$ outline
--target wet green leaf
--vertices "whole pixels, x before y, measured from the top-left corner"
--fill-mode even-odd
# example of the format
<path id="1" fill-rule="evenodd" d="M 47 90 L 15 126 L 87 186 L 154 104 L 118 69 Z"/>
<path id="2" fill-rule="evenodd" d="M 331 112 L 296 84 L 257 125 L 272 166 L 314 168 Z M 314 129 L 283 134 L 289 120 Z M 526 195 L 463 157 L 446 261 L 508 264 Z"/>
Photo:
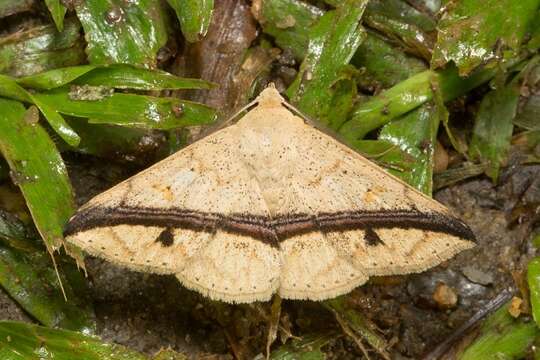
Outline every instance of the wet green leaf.
<path id="1" fill-rule="evenodd" d="M 47 6 L 55 24 L 59 32 L 63 30 L 63 22 L 65 14 L 67 10 L 65 6 L 62 4 L 60 0 L 45 0 L 45 2 Z"/>
<path id="2" fill-rule="evenodd" d="M 55 146 L 44 129 L 38 123 L 37 115 L 30 109 L 26 111 L 20 102 L 0 98 L 0 151 L 9 163 L 14 181 L 21 189 L 33 219 L 40 234 L 44 240 L 50 252 L 60 247 L 63 243 L 63 229 L 65 224 L 74 211 L 75 206 L 71 187 L 65 166 Z"/>
<path id="3" fill-rule="evenodd" d="M 76 1 L 75 9 L 84 29 L 88 46 L 86 50 L 88 54 L 88 60 L 93 64 L 101 64 L 124 63 L 152 68 L 156 67 L 156 58 L 158 50 L 166 44 L 167 36 L 164 10 L 158 2 L 147 0 L 131 1 L 113 0 Z"/>
<path id="4" fill-rule="evenodd" d="M 478 71 L 466 78 L 461 78 L 453 66 L 443 71 L 437 72 L 429 70 L 415 75 L 363 103 L 359 104 L 354 110 L 351 119 L 340 127 L 339 132 L 348 142 L 353 143 L 362 138 L 369 132 L 410 111 L 433 98 L 432 82 L 439 84 L 444 101 L 449 101 L 467 92 L 492 78 L 495 72 L 489 69 Z"/>
<path id="5" fill-rule="evenodd" d="M 368 1 L 362 0 L 347 0 L 342 7 L 326 12 L 310 30 L 310 39 L 307 53 L 296 79 L 286 92 L 292 103 L 302 111 L 326 125 L 334 124 L 338 126 L 344 121 L 341 119 L 329 119 L 330 114 L 334 111 L 331 107 L 335 93 L 334 87 L 339 80 L 347 77 L 347 65 L 365 36 L 365 32 L 359 23 L 366 5 Z"/>
<path id="6" fill-rule="evenodd" d="M 360 140 L 355 143 L 355 149 L 361 153 L 364 157 L 375 160 L 375 161 L 385 155 L 392 154 L 391 156 L 400 159 L 404 156 L 406 156 L 399 147 L 394 144 L 388 142 L 383 140 Z"/>
<path id="7" fill-rule="evenodd" d="M 433 158 L 438 129 L 440 121 L 437 111 L 433 104 L 427 103 L 422 106 L 408 113 L 402 117 L 394 120 L 384 126 L 380 132 L 379 139 L 398 146 L 403 152 L 407 154 L 413 159 L 412 166 L 405 171 L 401 171 L 391 170 L 392 173 L 420 191 L 430 196 L 432 192 Z M 385 155 L 378 160 L 385 162 Z"/>
<path id="8" fill-rule="evenodd" d="M 457 2 L 451 2 L 446 9 L 438 25 L 439 30 L 437 43 L 433 51 L 432 66 L 437 67 L 443 66 L 450 61 L 454 61 L 459 69 L 460 75 L 467 75 L 478 66 L 490 62 L 496 62 L 508 57 L 515 56 L 519 46 L 536 15 L 540 0 L 525 0 L 517 2 L 512 0 L 464 0 Z"/>
<path id="9" fill-rule="evenodd" d="M 436 26 L 436 21 L 424 13 L 417 10 L 406 2 L 398 0 L 371 0 L 367 7 L 365 16 L 368 17 L 375 13 L 384 15 L 392 19 L 399 19 L 409 24 L 413 24 L 424 31 L 429 32 L 435 30 Z M 333 6 L 338 6 L 342 2 L 339 0 L 324 0 L 324 2 Z"/>
<path id="10" fill-rule="evenodd" d="M 476 116 L 472 139 L 470 143 L 469 153 L 472 158 L 488 164 L 486 174 L 492 178 L 495 183 L 497 180 L 500 166 L 504 163 L 509 149 L 513 128 L 513 120 L 516 113 L 519 97 L 519 88 L 513 84 L 492 91 L 483 97 L 480 107 Z"/>
<path id="11" fill-rule="evenodd" d="M 479 335 L 474 342 L 465 349 L 463 353 L 456 359 L 463 360 L 494 359 L 520 359 L 524 358 L 530 347 L 538 336 L 540 336 L 540 331 L 534 322 L 525 320 L 521 317 L 516 319 L 511 316 L 508 312 L 508 308 L 509 304 L 507 303 L 487 319 L 481 327 L 479 331 Z"/>
<path id="12" fill-rule="evenodd" d="M 125 126 L 130 126 L 151 129 L 171 129 L 186 126 L 208 124 L 215 120 L 215 111 L 204 105 L 174 98 L 145 96 L 141 95 L 117 93 L 104 97 L 100 100 L 74 100 L 70 98 L 70 91 L 65 88 L 60 88 L 41 93 L 37 93 L 33 96 L 40 101 L 54 108 L 61 113 L 72 116 L 89 118 L 91 123 L 102 123 Z"/>
<path id="13" fill-rule="evenodd" d="M 309 39 L 309 30 L 319 17 L 323 15 L 323 11 L 317 7 L 302 1 L 294 0 L 275 0 L 271 1 L 261 1 L 261 7 L 254 13 L 262 26 L 264 32 L 274 37 L 277 45 L 283 49 L 288 49 L 294 54 L 295 58 L 299 60 L 303 59 L 306 53 Z"/>
<path id="14" fill-rule="evenodd" d="M 368 31 L 368 35 L 362 43 L 352 59 L 351 63 L 362 71 L 358 79 L 360 86 L 371 91 L 388 88 L 418 73 L 426 70 L 426 66 L 424 62 L 419 59 L 406 55 L 401 49 L 391 45 L 375 33 Z"/>
<path id="15" fill-rule="evenodd" d="M 61 330 L 48 328 L 20 322 L 4 321 L 0 323 L 0 358 L 7 360 L 45 359 L 66 360 L 80 359 L 89 360 L 148 360 L 146 356 L 119 345 L 103 343 L 99 338 L 67 330 Z"/>
<path id="16" fill-rule="evenodd" d="M 0 38 L 0 73 L 6 74 L 17 77 L 25 76 L 56 68 L 80 64 L 86 61 L 86 56 L 84 52 L 85 44 L 80 32 L 81 29 L 80 24 L 76 19 L 66 19 L 64 23 L 64 31 L 59 33 L 53 25 L 38 26 L 22 32 L 16 32 L 10 35 Z"/>
<path id="17" fill-rule="evenodd" d="M 531 260 L 528 265 L 527 277 L 530 293 L 530 301 L 532 309 L 532 314 L 536 323 L 540 328 L 540 258 L 536 257 Z"/>
<path id="18" fill-rule="evenodd" d="M 211 89 L 217 85 L 200 79 L 177 77 L 167 72 L 159 70 L 152 70 L 137 68 L 127 65 L 112 65 L 110 66 L 97 68 L 76 79 L 74 83 L 79 84 L 86 84 L 96 86 L 105 86 L 123 89 L 153 90 L 176 89 Z"/>
<path id="19" fill-rule="evenodd" d="M 122 64 L 117 65 L 103 66 L 87 65 L 56 69 L 49 71 L 17 79 L 17 83 L 24 86 L 42 90 L 48 90 L 66 85 L 72 83 L 83 85 L 102 86 L 123 89 L 152 90 L 177 89 L 208 89 L 213 88 L 215 84 L 199 79 L 183 78 L 175 76 L 165 71 L 144 69 Z"/>
<path id="20" fill-rule="evenodd" d="M 47 90 L 63 86 L 69 83 L 97 67 L 93 65 L 81 65 L 79 66 L 75 66 L 55 69 L 39 73 L 16 79 L 17 83 L 22 86 L 42 90 Z"/>
<path id="21" fill-rule="evenodd" d="M 435 21 L 428 16 L 418 11 L 403 1 L 399 0 L 371 0 L 367 8 L 364 18 L 365 24 L 377 30 L 383 34 L 388 38 L 405 49 L 409 52 L 427 60 L 431 59 L 431 50 L 433 42 L 432 38 L 429 33 L 435 29 Z"/>
<path id="22" fill-rule="evenodd" d="M 206 34 L 210 25 L 214 4 L 214 0 L 166 0 L 175 11 L 180 22 L 182 31 L 186 39 L 190 42 L 195 42 L 201 40 Z"/>
<path id="23" fill-rule="evenodd" d="M 54 107 L 40 100 L 40 99 L 17 84 L 15 80 L 7 76 L 0 75 L 0 96 L 6 97 L 21 101 L 32 103 L 37 106 L 53 129 L 70 145 L 75 146 L 79 143 L 80 139 L 73 129 L 68 125 L 60 114 L 58 114 Z"/>

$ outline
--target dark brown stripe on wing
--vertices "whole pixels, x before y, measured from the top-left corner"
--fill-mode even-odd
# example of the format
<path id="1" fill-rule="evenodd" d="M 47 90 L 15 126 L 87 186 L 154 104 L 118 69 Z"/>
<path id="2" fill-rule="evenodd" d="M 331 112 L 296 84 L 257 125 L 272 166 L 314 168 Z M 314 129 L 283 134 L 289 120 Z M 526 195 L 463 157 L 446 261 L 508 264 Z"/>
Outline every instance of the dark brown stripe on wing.
<path id="1" fill-rule="evenodd" d="M 79 211 L 69 222 L 65 231 L 66 236 L 94 228 L 121 225 L 135 225 L 190 229 L 198 231 L 213 232 L 219 229 L 233 233 L 251 236 L 273 246 L 278 246 L 279 242 L 296 235 L 317 231 L 329 232 L 359 229 L 400 228 L 406 229 L 413 228 L 449 234 L 468 240 L 475 241 L 474 235 L 467 225 L 455 218 L 436 212 L 426 213 L 414 210 L 347 211 L 332 213 L 321 213 L 316 215 L 294 214 L 279 216 L 272 218 L 262 216 L 243 214 L 223 215 L 176 208 L 164 209 L 122 206 L 111 208 L 95 206 Z"/>

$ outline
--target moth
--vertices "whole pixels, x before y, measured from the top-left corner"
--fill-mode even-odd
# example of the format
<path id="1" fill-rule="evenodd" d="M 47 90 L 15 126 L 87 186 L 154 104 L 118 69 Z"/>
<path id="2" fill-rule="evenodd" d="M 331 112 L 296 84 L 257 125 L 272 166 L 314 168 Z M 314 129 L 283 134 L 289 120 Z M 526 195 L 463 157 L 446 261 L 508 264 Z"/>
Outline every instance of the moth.
<path id="1" fill-rule="evenodd" d="M 385 171 L 338 141 L 313 127 L 291 112 L 275 88 L 269 86 L 256 99 L 257 105 L 236 123 L 211 134 L 92 199 L 71 218 L 65 231 L 67 241 L 89 253 L 134 270 L 163 274 L 174 274 L 183 285 L 213 299 L 237 303 L 269 300 L 274 292 L 287 299 L 323 300 L 347 293 L 366 282 L 370 276 L 417 273 L 434 266 L 473 246 L 475 237 L 467 225 L 449 213 L 446 208 Z"/>

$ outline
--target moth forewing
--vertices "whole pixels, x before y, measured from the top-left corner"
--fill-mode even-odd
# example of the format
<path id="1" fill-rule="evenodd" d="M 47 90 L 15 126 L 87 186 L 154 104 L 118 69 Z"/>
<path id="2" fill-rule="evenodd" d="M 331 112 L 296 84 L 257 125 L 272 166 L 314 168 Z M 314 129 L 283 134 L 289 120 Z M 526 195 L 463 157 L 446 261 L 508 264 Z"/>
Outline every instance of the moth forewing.
<path id="1" fill-rule="evenodd" d="M 428 269 L 473 246 L 474 235 L 463 222 L 449 214 L 446 208 L 383 170 L 343 144 L 313 127 L 289 111 L 276 90 L 271 87 L 263 91 L 256 100 L 258 104 L 237 122 L 198 141 L 89 201 L 70 221 L 66 229 L 67 240 L 89 253 L 136 270 L 175 274 L 184 285 L 214 299 L 230 302 L 267 301 L 276 291 L 284 298 L 321 300 L 341 295 L 366 282 L 369 276 L 412 273 Z"/>

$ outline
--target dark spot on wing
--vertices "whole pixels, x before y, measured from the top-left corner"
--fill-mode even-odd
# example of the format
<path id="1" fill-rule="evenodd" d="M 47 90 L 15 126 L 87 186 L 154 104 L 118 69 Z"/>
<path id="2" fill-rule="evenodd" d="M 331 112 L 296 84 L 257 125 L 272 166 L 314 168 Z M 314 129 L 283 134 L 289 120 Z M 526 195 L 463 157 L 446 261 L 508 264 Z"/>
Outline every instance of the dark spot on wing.
<path id="1" fill-rule="evenodd" d="M 171 228 L 165 228 L 159 235 L 156 239 L 155 241 L 160 243 L 164 247 L 169 247 L 173 245 L 174 241 L 174 236 Z"/>
<path id="2" fill-rule="evenodd" d="M 366 228 L 364 231 L 364 238 L 366 245 L 370 246 L 374 246 L 383 245 L 384 243 L 382 240 L 375 231 L 371 228 Z"/>

